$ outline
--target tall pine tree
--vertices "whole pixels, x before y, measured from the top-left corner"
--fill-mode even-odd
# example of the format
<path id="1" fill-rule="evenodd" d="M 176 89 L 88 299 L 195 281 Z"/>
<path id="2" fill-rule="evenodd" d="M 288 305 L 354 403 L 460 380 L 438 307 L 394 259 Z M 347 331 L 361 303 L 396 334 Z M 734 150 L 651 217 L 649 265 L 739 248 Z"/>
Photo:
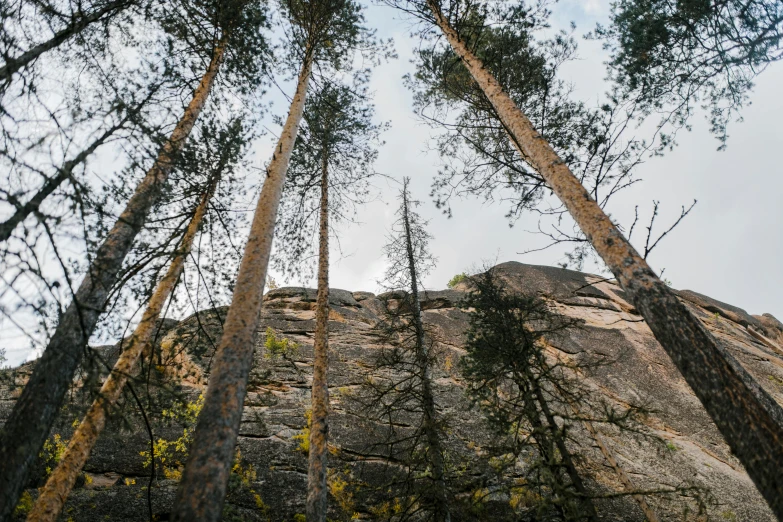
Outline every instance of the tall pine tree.
<path id="1" fill-rule="evenodd" d="M 423 321 L 421 305 L 424 295 L 422 280 L 434 266 L 435 260 L 429 251 L 430 234 L 425 229 L 426 224 L 415 209 L 420 203 L 412 198 L 409 187 L 410 179 L 406 177 L 399 195 L 400 202 L 396 221 L 384 250 L 389 264 L 383 283 L 390 292 L 383 295 L 384 315 L 378 328 L 383 338 L 394 347 L 381 353 L 375 363 L 372 376 L 365 387 L 365 393 L 359 400 L 364 414 L 388 430 L 383 440 L 376 443 L 392 462 L 400 462 L 408 472 L 400 479 L 393 478 L 382 488 L 394 497 L 387 500 L 395 504 L 395 516 L 402 520 L 429 520 L 444 522 L 451 520 L 453 499 L 448 487 L 444 441 L 446 429 L 443 416 L 439 413 L 431 370 L 436 360 L 434 350 L 436 340 Z M 400 425 L 410 425 L 412 429 L 399 429 Z"/>
<path id="2" fill-rule="evenodd" d="M 715 422 L 733 450 L 744 464 L 759 490 L 776 513 L 783 517 L 783 483 L 777 470 L 783 467 L 783 447 L 779 442 L 783 436 L 783 409 L 765 392 L 753 383 L 752 377 L 716 340 L 658 277 L 586 190 L 568 166 L 515 103 L 505 88 L 474 51 L 476 42 L 485 28 L 497 23 L 523 23 L 515 19 L 503 20 L 506 11 L 501 11 L 501 19 L 492 19 L 493 12 L 484 1 L 456 0 L 448 2 L 414 0 L 389 3 L 412 13 L 438 29 L 493 108 L 519 154 L 536 166 L 547 185 L 563 203 L 608 268 L 614 275 Z"/>
<path id="3" fill-rule="evenodd" d="M 317 279 L 316 320 L 309 448 L 308 487 L 306 513 L 308 520 L 326 521 L 327 507 L 327 461 L 329 394 L 328 381 L 329 253 L 329 238 L 337 223 L 350 219 L 356 205 L 367 197 L 370 179 L 375 175 L 373 164 L 376 158 L 379 135 L 384 126 L 372 123 L 373 109 L 368 98 L 366 71 L 357 71 L 350 86 L 326 81 L 311 97 L 306 104 L 304 118 L 306 124 L 295 145 L 283 196 L 283 200 L 277 227 L 278 247 L 277 264 L 282 266 L 288 274 L 301 273 L 303 261 L 312 258 L 313 236 L 317 234 Z"/>
<path id="4" fill-rule="evenodd" d="M 241 417 L 242 409 L 258 328 L 262 298 L 279 206 L 287 170 L 303 114 L 312 70 L 321 65 L 338 70 L 350 64 L 358 51 L 372 44 L 372 36 L 364 29 L 360 6 L 348 0 L 286 0 L 281 7 L 290 24 L 288 28 L 292 53 L 299 58 L 300 67 L 295 94 L 274 153 L 266 171 L 266 178 L 257 205 L 235 286 L 232 304 L 226 318 L 223 335 L 214 361 L 204 406 L 199 417 L 193 446 L 176 498 L 173 520 L 218 520 L 221 515 Z"/>

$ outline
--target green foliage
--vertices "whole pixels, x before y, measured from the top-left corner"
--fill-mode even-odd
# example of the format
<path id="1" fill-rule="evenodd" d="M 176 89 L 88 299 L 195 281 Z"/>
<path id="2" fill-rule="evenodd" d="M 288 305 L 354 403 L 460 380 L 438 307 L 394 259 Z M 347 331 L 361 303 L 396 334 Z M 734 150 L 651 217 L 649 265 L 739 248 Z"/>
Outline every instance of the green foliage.
<path id="1" fill-rule="evenodd" d="M 452 473 L 445 445 L 448 429 L 447 418 L 438 407 L 438 398 L 433 383 L 439 354 L 436 333 L 423 322 L 420 308 L 413 305 L 419 298 L 421 279 L 436 263 L 427 245 L 432 237 L 426 230 L 426 223 L 414 209 L 419 203 L 411 199 L 409 188 L 410 179 L 406 177 L 403 181 L 397 218 L 384 250 L 389 265 L 382 284 L 390 291 L 383 302 L 382 318 L 375 330 L 391 347 L 378 351 L 366 382 L 359 392 L 350 397 L 351 406 L 357 405 L 357 414 L 371 421 L 379 429 L 371 434 L 374 452 L 387 456 L 405 470 L 389 474 L 387 482 L 375 486 L 380 501 L 372 508 L 377 517 L 398 522 L 423 519 L 444 520 L 454 505 L 450 483 Z"/>
<path id="2" fill-rule="evenodd" d="M 450 23 L 504 90 L 600 205 L 605 206 L 612 196 L 636 181 L 635 168 L 649 151 L 661 146 L 658 137 L 650 142 L 626 135 L 633 112 L 616 91 L 599 107 L 590 107 L 573 99 L 571 85 L 559 78 L 561 66 L 576 57 L 576 41 L 564 31 L 549 37 L 539 33 L 548 25 L 546 8 L 542 1 L 529 7 L 525 4 L 457 1 L 442 6 L 455 11 Z M 443 39 L 427 38 L 416 54 L 416 73 L 405 78 L 412 91 L 417 112 L 425 123 L 441 131 L 435 139 L 435 147 L 441 159 L 441 166 L 432 184 L 432 195 L 438 208 L 450 216 L 452 198 L 471 197 L 506 206 L 509 224 L 513 224 L 527 211 L 539 211 L 548 189 L 536 165 L 515 146 L 494 108 L 460 59 Z M 574 249 L 567 253 L 568 264 L 579 269 L 587 257 L 595 256 L 588 242 L 578 227 L 566 230 L 561 221 L 567 212 L 564 206 L 539 212 L 539 229 L 553 243 L 568 243 Z M 415 4 L 427 9 L 425 3 L 388 1 L 392 3 Z"/>
<path id="3" fill-rule="evenodd" d="M 566 520 L 583 520 L 593 511 L 591 493 L 584 485 L 587 471 L 578 466 L 582 448 L 574 434 L 578 429 L 586 436 L 591 436 L 582 426 L 583 422 L 647 439 L 675 451 L 680 448 L 649 433 L 642 421 L 646 410 L 633 404 L 622 410 L 584 382 L 583 376 L 594 368 L 612 362 L 592 360 L 589 354 L 582 354 L 577 358 L 548 354 L 547 344 L 580 325 L 580 321 L 560 315 L 541 297 L 514 293 L 507 290 L 502 268 L 494 268 L 472 277 L 472 290 L 462 302 L 463 308 L 471 310 L 465 343 L 466 354 L 461 361 L 462 374 L 474 405 L 480 408 L 497 437 L 493 444 L 488 464 L 510 496 L 512 506 L 520 513 L 551 516 L 553 511 Z M 710 495 L 703 488 L 686 483 L 676 487 L 662 486 L 656 493 L 671 502 L 682 502 L 687 510 L 694 503 L 702 514 Z M 519 463 L 523 463 L 523 474 L 518 473 Z M 517 478 L 508 480 L 511 469 Z"/>
<path id="4" fill-rule="evenodd" d="M 431 253 L 429 245 L 433 237 L 427 230 L 428 221 L 424 220 L 416 209 L 421 205 L 421 201 L 414 199 L 411 194 L 409 188 L 410 178 L 404 176 L 402 189 L 398 197 L 400 204 L 395 214 L 396 219 L 387 238 L 387 243 L 383 246 L 383 251 L 387 259 L 387 269 L 384 275 L 383 282 L 384 287 L 391 291 L 400 291 L 408 294 L 407 300 L 412 298 L 414 284 L 421 292 L 421 280 L 435 268 L 437 259 Z M 407 328 L 414 328 L 416 321 L 412 318 L 408 307 L 402 307 L 399 312 L 407 316 L 410 324 Z M 391 319 L 395 314 L 387 307 L 387 319 Z M 403 325 L 394 326 L 404 329 Z M 411 257 L 413 261 L 412 268 L 410 261 Z"/>
<path id="5" fill-rule="evenodd" d="M 291 22 L 288 39 L 294 55 L 300 57 L 308 53 L 320 67 L 337 71 L 351 67 L 354 60 L 360 53 L 371 60 L 377 52 L 383 49 L 374 38 L 374 33 L 363 26 L 365 22 L 362 5 L 352 0 L 283 0 L 280 5 L 282 14 Z"/>
<path id="6" fill-rule="evenodd" d="M 408 78 L 408 85 L 415 92 L 415 105 L 428 124 L 446 131 L 435 143 L 443 165 L 433 183 L 433 194 L 438 207 L 450 212 L 449 199 L 456 195 L 472 195 L 488 200 L 499 199 L 511 201 L 509 218 L 517 218 L 522 210 L 531 208 L 540 200 L 544 187 L 535 171 L 509 142 L 508 135 L 482 91 L 450 47 L 439 41 L 420 49 L 417 54 L 415 75 Z M 476 42 L 473 50 L 526 115 L 533 115 L 536 126 L 567 162 L 572 163 L 573 150 L 587 138 L 588 115 L 582 106 L 567 99 L 567 89 L 555 76 L 558 65 L 574 51 L 572 42 L 560 39 L 545 47 L 533 45 L 532 29 L 525 22 L 525 13 L 519 13 L 521 23 L 494 25 L 486 21 L 480 7 L 474 5 L 465 15 L 464 22 L 456 27 L 463 39 Z M 505 193 L 504 197 L 492 196 L 497 192 Z"/>
<path id="7" fill-rule="evenodd" d="M 272 59 L 271 50 L 264 33 L 270 28 L 266 3 L 243 0 L 227 0 L 196 2 L 188 0 L 176 0 L 163 3 L 155 10 L 155 16 L 168 37 L 168 43 L 171 47 L 169 61 L 177 66 L 171 68 L 172 74 L 186 74 L 194 67 L 193 62 L 210 57 L 221 39 L 226 39 L 226 49 L 221 67 L 221 81 L 231 87 L 232 94 L 250 94 L 261 85 L 269 63 Z"/>
<path id="8" fill-rule="evenodd" d="M 783 387 L 783 379 L 775 375 L 768 375 L 767 378 L 771 381 L 778 386 Z"/>
<path id="9" fill-rule="evenodd" d="M 237 448 L 231 470 L 231 474 L 229 480 L 229 490 L 243 487 L 250 491 L 253 495 L 257 508 L 261 510 L 268 510 L 268 507 L 265 505 L 260 496 L 253 488 L 253 484 L 257 479 L 257 473 L 253 465 L 243 461 L 240 449 Z"/>
<path id="10" fill-rule="evenodd" d="M 241 450 L 237 448 L 232 465 L 228 485 L 228 493 L 229 497 L 250 497 L 255 506 L 256 514 L 260 515 L 264 520 L 271 521 L 271 512 L 270 508 L 263 500 L 260 494 L 255 488 L 255 484 L 257 480 L 257 473 L 253 465 L 245 462 L 242 457 Z M 246 519 L 238 513 L 236 508 L 227 502 L 224 506 L 222 520 L 234 522 L 240 522 Z M 240 500 L 236 503 L 240 504 L 244 502 Z"/>
<path id="11" fill-rule="evenodd" d="M 356 482 L 348 468 L 342 471 L 332 469 L 328 469 L 327 484 L 329 492 L 336 503 L 344 513 L 353 518 L 357 518 L 360 516 L 355 511 L 355 506 L 356 502 L 353 494 L 352 487 Z"/>
<path id="12" fill-rule="evenodd" d="M 177 439 L 171 440 L 159 438 L 154 442 L 152 451 L 143 451 L 139 454 L 144 458 L 143 464 L 145 468 L 151 466 L 154 452 L 157 469 L 161 470 L 165 478 L 180 480 L 190 446 L 193 441 L 193 430 L 204 403 L 204 397 L 201 393 L 194 402 L 178 403 L 170 409 L 164 409 L 161 417 L 184 424 L 183 432 Z"/>
<path id="13" fill-rule="evenodd" d="M 59 462 L 66 450 L 68 445 L 68 439 L 63 439 L 60 434 L 55 434 L 46 440 L 40 453 L 39 454 L 39 458 L 43 459 L 44 464 L 47 477 L 51 474 L 53 470 Z"/>
<path id="14" fill-rule="evenodd" d="M 502 453 L 490 459 L 490 464 L 500 476 L 515 465 L 517 458 L 533 449 L 537 455 L 525 473 L 526 484 L 544 493 L 534 508 L 541 513 L 554 509 L 567 520 L 581 520 L 595 510 L 586 496 L 582 477 L 566 444 L 573 416 L 568 410 L 569 401 L 585 406 L 586 394 L 566 372 L 567 363 L 547 360 L 544 350 L 546 337 L 557 335 L 577 325 L 575 321 L 557 314 L 539 297 L 506 293 L 500 274 L 491 269 L 472 278 L 474 290 L 464 299 L 463 306 L 474 310 L 470 316 L 465 345 L 467 353 L 461 362 L 463 376 L 468 384 L 468 395 L 478 404 L 501 441 L 497 446 Z M 515 505 L 527 507 L 521 500 Z M 512 492 L 514 484 L 507 486 Z"/>
<path id="15" fill-rule="evenodd" d="M 754 78 L 770 64 L 783 58 L 783 4 L 777 0 L 726 0 L 718 2 L 707 0 L 621 0 L 612 4 L 611 24 L 607 27 L 598 26 L 596 36 L 604 40 L 611 53 L 610 63 L 613 78 L 620 89 L 628 91 L 642 110 L 651 113 L 665 113 L 665 117 L 677 125 L 684 126 L 700 102 L 708 107 L 712 130 L 725 145 L 726 126 L 747 102 Z"/>
<path id="16" fill-rule="evenodd" d="M 303 125 L 297 138 L 288 169 L 275 236 L 286 246 L 275 254 L 274 267 L 287 278 L 312 274 L 317 256 L 317 242 L 313 241 L 320 223 L 321 191 L 325 173 L 328 180 L 328 217 L 330 229 L 341 223 L 353 220 L 359 205 L 372 199 L 371 180 L 377 175 L 374 166 L 381 143 L 380 134 L 388 125 L 374 123 L 374 108 L 368 88 L 368 71 L 357 71 L 350 86 L 330 80 L 318 87 L 314 86 L 306 101 Z"/>
<path id="17" fill-rule="evenodd" d="M 298 353 L 299 345 L 286 338 L 278 338 L 275 332 L 271 327 L 267 327 L 266 331 L 265 352 L 265 357 L 269 359 L 281 358 L 288 359 L 295 357 Z"/>
<path id="18" fill-rule="evenodd" d="M 510 488 L 510 496 L 509 503 L 510 507 L 516 511 L 520 511 L 531 508 L 535 508 L 543 503 L 544 499 L 541 494 L 530 488 L 525 486 L 520 486 Z"/>
<path id="19" fill-rule="evenodd" d="M 154 442 L 154 456 L 157 470 L 160 470 L 166 479 L 180 480 L 193 438 L 193 430 L 204 404 L 204 397 L 202 393 L 196 400 L 176 404 L 172 407 L 162 411 L 162 417 L 172 422 L 180 423 L 184 425 L 182 433 L 178 438 L 171 440 L 160 438 Z M 263 501 L 261 496 L 254 488 L 254 484 L 257 480 L 257 473 L 253 465 L 243 461 L 241 450 L 237 448 L 231 469 L 228 487 L 230 494 L 245 492 L 251 496 L 261 516 L 269 517 L 269 508 Z M 152 452 L 143 450 L 140 454 L 144 458 L 143 467 L 148 468 L 152 462 Z M 223 515 L 228 520 L 242 520 L 234 516 L 234 509 L 228 503 Z M 134 484 L 135 480 L 126 480 L 126 485 Z"/>
<path id="20" fill-rule="evenodd" d="M 14 509 L 14 517 L 25 517 L 32 510 L 34 503 L 32 496 L 28 491 L 24 491 L 21 496 L 19 501 Z"/>
<path id="21" fill-rule="evenodd" d="M 453 288 L 460 283 L 461 283 L 467 280 L 469 276 L 465 273 L 464 272 L 454 276 L 449 280 L 447 284 L 448 288 Z"/>
<path id="22" fill-rule="evenodd" d="M 309 440 L 310 436 L 312 417 L 312 409 L 306 409 L 304 416 L 306 420 L 306 425 L 300 432 L 292 437 L 293 440 L 300 442 L 296 450 L 306 455 L 309 455 L 310 444 Z"/>
<path id="23" fill-rule="evenodd" d="M 721 513 L 721 517 L 725 520 L 729 521 L 730 522 L 736 522 L 738 519 L 736 514 L 731 510 L 726 510 Z"/>

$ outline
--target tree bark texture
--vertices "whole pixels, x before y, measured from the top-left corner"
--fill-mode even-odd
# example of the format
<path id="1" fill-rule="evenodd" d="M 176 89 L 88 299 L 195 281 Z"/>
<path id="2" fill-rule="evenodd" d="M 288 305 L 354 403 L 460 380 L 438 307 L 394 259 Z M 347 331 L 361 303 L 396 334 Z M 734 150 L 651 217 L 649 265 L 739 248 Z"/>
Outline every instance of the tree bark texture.
<path id="1" fill-rule="evenodd" d="M 14 74 L 31 63 L 43 54 L 57 47 L 92 24 L 107 16 L 113 16 L 132 4 L 132 0 L 116 0 L 107 4 L 93 12 L 76 17 L 72 23 L 54 34 L 50 39 L 35 46 L 15 58 L 8 58 L 5 64 L 0 69 L 0 94 L 10 82 Z"/>
<path id="2" fill-rule="evenodd" d="M 421 378 L 422 393 L 423 427 L 428 446 L 427 454 L 435 488 L 436 500 L 436 511 L 433 518 L 437 522 L 451 522 L 450 513 L 446 487 L 443 451 L 437 426 L 434 395 L 432 389 L 429 355 L 421 313 L 421 306 L 419 296 L 416 263 L 409 216 L 408 181 L 404 180 L 403 196 L 403 218 L 407 259 L 410 276 L 411 306 L 416 337 L 415 355 Z"/>
<path id="3" fill-rule="evenodd" d="M 171 520 L 183 522 L 220 520 L 244 403 L 247 382 L 257 338 L 265 280 L 272 244 L 277 213 L 289 161 L 302 117 L 312 66 L 311 52 L 307 51 L 299 76 L 297 86 L 285 124 L 267 171 L 267 177 L 259 198 L 236 282 L 232 303 L 227 315 L 221 340 L 215 356 L 203 407 L 195 430 L 192 448 L 176 496 Z"/>
<path id="4" fill-rule="evenodd" d="M 36 362 L 35 369 L 3 428 L 0 440 L 0 520 L 5 520 L 10 516 L 29 477 L 29 473 L 54 421 L 111 289 L 116 282 L 119 270 L 136 236 L 143 226 L 150 209 L 157 200 L 161 189 L 173 167 L 177 155 L 183 146 L 204 106 L 223 57 L 226 42 L 222 41 L 215 49 L 209 66 L 181 119 L 159 153 L 154 164 L 137 187 L 119 218 L 102 243 L 71 303 L 62 317 L 41 358 Z"/>
<path id="5" fill-rule="evenodd" d="M 549 144 L 534 129 L 531 123 L 476 56 L 470 51 L 444 16 L 435 0 L 427 0 L 437 23 L 451 46 L 494 107 L 502 122 L 513 138 L 512 142 L 538 169 L 550 188 L 554 191 L 618 281 L 715 423 L 776 515 L 783 520 L 783 432 L 783 409 L 762 389 L 739 363 L 703 326 L 656 275 L 592 198 Z"/>
<path id="6" fill-rule="evenodd" d="M 311 422 L 309 440 L 308 482 L 306 508 L 306 518 L 308 522 L 326 522 L 327 506 L 327 478 L 329 393 L 328 384 L 328 328 L 329 306 L 329 247 L 328 243 L 329 227 L 328 188 L 329 181 L 327 152 L 324 151 L 322 164 L 319 239 L 318 285 L 316 303 L 316 320 L 314 344 L 314 355 L 311 406 Z"/>
<path id="7" fill-rule="evenodd" d="M 165 275 L 159 282 L 139 323 L 103 385 L 98 395 L 71 438 L 69 445 L 47 481 L 27 518 L 27 522 L 55 522 L 80 473 L 105 425 L 108 414 L 119 398 L 126 382 L 141 356 L 148 348 L 153 338 L 163 307 L 173 291 L 181 274 L 195 238 L 219 179 L 219 171 L 210 181 L 184 233 L 176 253 Z"/>

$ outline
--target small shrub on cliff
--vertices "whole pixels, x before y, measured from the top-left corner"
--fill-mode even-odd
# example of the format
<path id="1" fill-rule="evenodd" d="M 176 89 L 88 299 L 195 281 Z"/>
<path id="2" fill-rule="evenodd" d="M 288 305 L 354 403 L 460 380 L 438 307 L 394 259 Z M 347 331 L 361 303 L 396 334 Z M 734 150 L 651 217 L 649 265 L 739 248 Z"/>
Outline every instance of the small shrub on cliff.
<path id="1" fill-rule="evenodd" d="M 289 360 L 297 355 L 299 347 L 298 344 L 286 338 L 278 338 L 273 328 L 267 327 L 266 334 L 265 349 L 266 347 L 265 357 L 269 359 L 280 358 Z"/>
<path id="2" fill-rule="evenodd" d="M 179 480 L 184 467 L 184 463 L 187 459 L 188 451 L 193 439 L 193 430 L 204 402 L 204 396 L 200 394 L 196 401 L 177 404 L 171 408 L 163 410 L 162 417 L 184 424 L 182 435 L 176 439 L 170 440 L 160 438 L 154 442 L 152 451 L 143 451 L 139 454 L 145 458 L 143 465 L 146 468 L 152 464 L 153 454 L 163 473 L 165 478 Z"/>
<path id="3" fill-rule="evenodd" d="M 32 510 L 34 503 L 32 496 L 28 491 L 24 491 L 21 496 L 19 501 L 14 510 L 14 516 L 21 519 L 21 518 L 26 517 L 28 513 Z"/>
<path id="4" fill-rule="evenodd" d="M 465 272 L 458 274 L 453 277 L 449 280 L 447 284 L 448 288 L 453 288 L 460 283 L 466 281 L 469 277 Z"/>
<path id="5" fill-rule="evenodd" d="M 297 434 L 292 437 L 293 440 L 300 442 L 296 449 L 298 451 L 306 455 L 308 455 L 310 447 L 309 445 L 311 425 L 312 415 L 312 409 L 307 409 L 304 415 L 306 420 L 306 424 L 304 428 Z"/>
<path id="6" fill-rule="evenodd" d="M 195 401 L 190 401 L 176 404 L 170 408 L 163 410 L 161 416 L 173 422 L 180 422 L 183 426 L 182 434 L 174 440 L 159 438 L 154 442 L 153 451 L 143 451 L 139 454 L 144 458 L 143 466 L 147 469 L 152 463 L 153 453 L 156 464 L 156 469 L 161 470 L 166 479 L 180 480 L 193 438 L 193 431 L 204 403 L 204 397 L 201 393 Z M 240 449 L 237 447 L 229 478 L 228 491 L 229 495 L 248 495 L 252 498 L 259 513 L 269 519 L 269 509 L 258 492 L 253 488 L 257 478 L 257 473 L 254 466 L 243 459 Z M 232 512 L 236 509 L 227 502 L 223 514 L 224 520 L 243 520 Z M 126 485 L 136 484 L 134 480 L 125 479 Z"/>
<path id="7" fill-rule="evenodd" d="M 53 469 L 59 462 L 66 450 L 69 442 L 67 439 L 63 439 L 60 434 L 55 434 L 46 440 L 40 453 L 39 454 L 39 458 L 43 459 L 47 477 L 51 474 Z"/>
<path id="8" fill-rule="evenodd" d="M 355 481 L 351 473 L 350 467 L 342 471 L 331 469 L 328 470 L 327 484 L 330 494 L 342 511 L 353 519 L 358 517 L 355 511 L 355 499 L 353 493 L 353 488 Z"/>

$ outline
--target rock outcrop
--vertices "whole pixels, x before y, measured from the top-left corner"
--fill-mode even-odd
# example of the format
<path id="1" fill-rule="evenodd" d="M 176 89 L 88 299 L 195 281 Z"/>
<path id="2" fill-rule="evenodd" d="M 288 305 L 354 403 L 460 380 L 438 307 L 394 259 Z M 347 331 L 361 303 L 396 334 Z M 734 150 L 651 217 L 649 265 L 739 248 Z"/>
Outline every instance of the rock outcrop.
<path id="1" fill-rule="evenodd" d="M 645 420 L 646 428 L 666 441 L 664 446 L 619 433 L 607 432 L 601 435 L 613 457 L 639 490 L 654 490 L 688 483 L 709 489 L 715 501 L 709 507 L 709 520 L 774 521 L 774 517 L 700 404 L 621 289 L 613 281 L 573 271 L 511 262 L 497 266 L 511 290 L 545 296 L 563 314 L 583 320 L 583 325 L 548 346 L 554 357 L 579 357 L 585 354 L 604 358 L 610 363 L 596 367 L 585 380 L 616 404 L 643 403 L 654 412 Z M 230 490 L 224 519 L 290 521 L 304 511 L 307 457 L 301 448 L 309 397 L 313 343 L 315 290 L 283 287 L 265 295 L 261 341 L 267 328 L 300 346 L 282 359 L 266 358 L 263 344 L 257 347 L 239 436 L 238 485 Z M 330 419 L 334 486 L 331 501 L 333 519 L 373 519 L 371 500 L 340 486 L 352 481 L 371 484 L 388 472 L 389 463 L 372 449 L 368 424 L 351 406 L 351 398 L 368 379 L 375 355 L 386 346 L 374 328 L 383 307 L 375 294 L 333 289 L 330 296 L 330 389 L 333 413 Z M 85 470 L 85 480 L 69 500 L 63 520 L 148 521 L 151 509 L 154 519 L 166 521 L 176 487 L 176 472 L 161 474 L 150 484 L 150 471 L 140 453 L 149 450 L 149 434 L 130 397 L 96 448 Z M 466 288 L 463 282 L 451 290 L 425 292 L 421 302 L 425 321 L 436 331 L 441 350 L 434 376 L 441 410 L 450 419 L 449 448 L 469 472 L 481 473 L 477 462 L 492 439 L 480 413 L 465 398 L 457 363 L 462 353 L 462 335 L 469 315 L 458 307 Z M 155 439 L 174 440 L 182 435 L 182 425 L 166 420 L 162 406 L 175 395 L 195 402 L 208 381 L 211 359 L 220 334 L 225 309 L 199 313 L 175 325 L 167 321 L 161 328 L 158 364 L 144 370 L 157 381 L 176 382 L 176 386 L 153 385 L 155 400 L 148 399 L 147 412 Z M 743 310 L 688 290 L 678 292 L 679 297 L 778 402 L 783 402 L 783 324 L 769 314 L 754 317 Z M 593 490 L 608 493 L 622 491 L 622 482 L 597 447 L 587 443 L 582 464 Z M 603 520 L 645 520 L 643 513 L 631 497 L 609 497 L 597 503 Z M 7 373 L 0 395 L 0 416 L 6 417 L 30 369 L 29 364 Z M 683 511 L 688 502 L 652 498 L 648 501 L 662 520 L 695 519 Z M 459 520 L 499 520 L 510 498 L 489 494 L 487 510 L 460 514 Z M 65 441 L 86 394 L 77 390 L 56 431 Z M 116 356 L 116 348 L 97 351 L 109 365 Z M 89 370 L 80 383 L 90 384 Z M 36 496 L 33 482 L 28 495 Z"/>

